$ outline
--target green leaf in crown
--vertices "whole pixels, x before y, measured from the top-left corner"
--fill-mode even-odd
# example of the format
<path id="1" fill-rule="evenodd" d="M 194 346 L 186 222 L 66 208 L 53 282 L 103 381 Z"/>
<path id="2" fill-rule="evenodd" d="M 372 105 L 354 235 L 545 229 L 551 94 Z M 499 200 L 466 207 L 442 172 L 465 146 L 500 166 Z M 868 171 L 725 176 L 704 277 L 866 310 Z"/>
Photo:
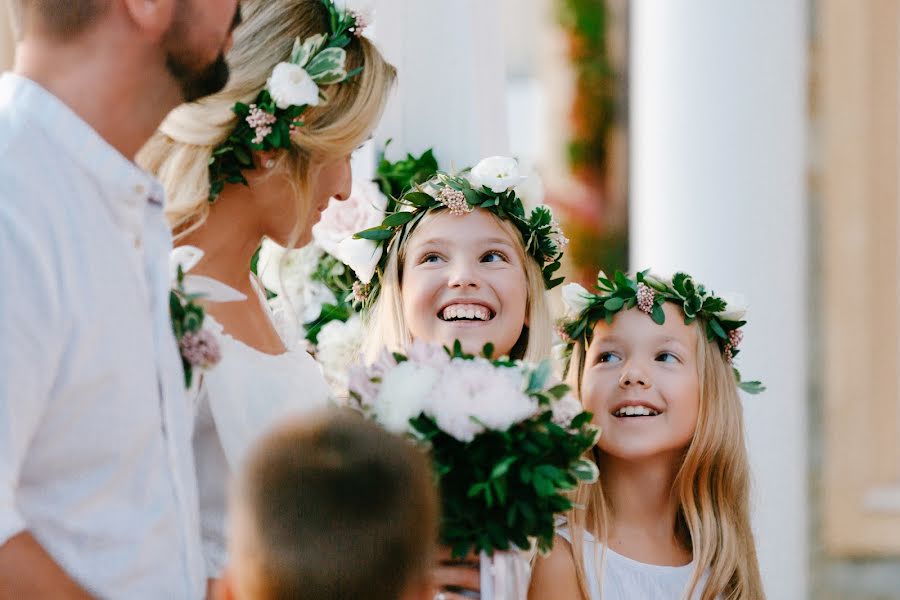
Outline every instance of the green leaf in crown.
<path id="1" fill-rule="evenodd" d="M 636 274 L 633 279 L 618 270 L 610 280 L 603 271 L 599 271 L 594 294 L 575 283 L 564 286 L 563 293 L 568 315 L 560 325 L 560 331 L 567 342 L 569 353 L 578 339 L 587 345 L 594 327 L 601 320 L 611 323 L 619 311 L 637 308 L 651 317 L 656 324 L 663 325 L 666 317 L 662 307 L 665 302 L 672 302 L 680 307 L 684 315 L 684 324 L 689 325 L 699 318 L 708 340 L 716 342 L 727 363 L 731 364 L 739 352 L 738 348 L 743 338 L 742 328 L 745 324 L 746 309 L 737 297 L 719 297 L 684 272 L 676 273 L 671 280 L 656 276 L 646 270 Z M 738 370 L 734 369 L 735 378 L 739 388 L 750 394 L 760 394 L 765 388 L 760 381 L 742 381 Z"/>

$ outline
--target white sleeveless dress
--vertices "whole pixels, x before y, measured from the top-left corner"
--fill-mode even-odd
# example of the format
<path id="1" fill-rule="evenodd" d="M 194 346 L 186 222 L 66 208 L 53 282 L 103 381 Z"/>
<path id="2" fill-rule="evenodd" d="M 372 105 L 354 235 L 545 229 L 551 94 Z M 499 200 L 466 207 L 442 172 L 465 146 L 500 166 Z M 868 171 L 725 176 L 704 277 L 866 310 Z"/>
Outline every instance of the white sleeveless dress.
<path id="1" fill-rule="evenodd" d="M 635 600 L 639 599 L 668 600 L 685 600 L 688 587 L 694 572 L 694 564 L 673 567 L 647 564 L 628 558 L 602 546 L 589 532 L 583 532 L 583 549 L 584 563 L 590 594 L 590 600 Z M 690 600 L 699 599 L 706 581 L 705 573 Z M 571 533 L 567 527 L 557 529 L 556 533 L 571 543 Z M 602 571 L 598 568 L 602 564 Z"/>
<path id="2" fill-rule="evenodd" d="M 315 411 L 329 405 L 329 388 L 318 364 L 306 351 L 302 340 L 285 339 L 284 331 L 279 331 L 288 351 L 277 355 L 262 353 L 227 334 L 219 323 L 208 315 L 203 326 L 217 338 L 221 353 L 221 361 L 202 376 L 202 381 L 193 389 L 196 414 L 193 441 L 198 484 L 201 532 L 208 578 L 220 578 L 227 561 L 226 525 L 227 492 L 232 474 L 238 469 L 251 445 L 270 428 L 285 418 Z M 260 303 L 269 310 L 261 296 Z"/>

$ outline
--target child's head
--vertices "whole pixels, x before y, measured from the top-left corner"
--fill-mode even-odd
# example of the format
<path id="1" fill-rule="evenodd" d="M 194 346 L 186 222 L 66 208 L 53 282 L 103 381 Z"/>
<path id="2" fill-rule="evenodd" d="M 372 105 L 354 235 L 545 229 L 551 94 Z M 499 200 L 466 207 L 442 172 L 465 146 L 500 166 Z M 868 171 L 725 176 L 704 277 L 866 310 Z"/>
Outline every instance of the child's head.
<path id="1" fill-rule="evenodd" d="M 568 379 L 603 432 L 593 455 L 597 461 L 622 460 L 641 465 L 658 458 L 670 459 L 674 470 L 673 494 L 678 498 L 675 536 L 692 551 L 700 574 L 709 569 L 710 574 L 703 600 L 735 590 L 759 590 L 759 576 L 749 518 L 749 465 L 744 441 L 742 407 L 738 392 L 739 384 L 749 391 L 761 391 L 757 382 L 740 383 L 732 364 L 741 336 L 743 312 L 680 273 L 671 282 L 641 274 L 634 280 L 619 274 L 611 281 L 601 273 L 597 294 L 568 290 L 563 295 L 576 298 L 577 312 L 565 325 L 566 332 L 572 337 Z M 602 540 L 608 532 L 609 505 L 602 480 L 592 487 L 579 490 L 577 502 L 588 508 L 571 515 L 575 524 L 592 529 Z"/>
<path id="2" fill-rule="evenodd" d="M 370 328 L 364 347 L 367 357 L 372 359 L 383 346 L 402 351 L 413 339 L 440 343 L 449 347 L 458 339 L 466 353 L 479 354 L 488 342 L 494 345 L 494 354 L 539 361 L 549 356 L 552 339 L 552 324 L 546 294 L 552 273 L 561 255 L 563 239 L 546 206 L 534 209 L 533 216 L 546 210 L 546 224 L 536 227 L 512 189 L 503 192 L 502 200 L 483 206 L 479 203 L 497 199 L 487 188 L 466 188 L 466 195 L 450 186 L 468 184 L 468 180 L 441 175 L 423 188 L 430 190 L 428 196 L 419 191 L 412 193 L 429 199 L 430 205 L 416 208 L 416 217 L 397 229 L 385 244 L 386 250 L 379 273 L 377 298 L 369 313 Z M 456 191 L 464 209 L 457 209 L 445 197 L 449 189 Z"/>
<path id="3" fill-rule="evenodd" d="M 230 564 L 224 585 L 234 600 L 268 600 L 294 598 L 333 600 L 352 598 L 387 600 L 430 597 L 430 574 L 437 536 L 437 501 L 429 465 L 422 454 L 405 441 L 352 414 L 335 412 L 287 423 L 270 433 L 253 449 L 234 487 L 231 515 Z"/>

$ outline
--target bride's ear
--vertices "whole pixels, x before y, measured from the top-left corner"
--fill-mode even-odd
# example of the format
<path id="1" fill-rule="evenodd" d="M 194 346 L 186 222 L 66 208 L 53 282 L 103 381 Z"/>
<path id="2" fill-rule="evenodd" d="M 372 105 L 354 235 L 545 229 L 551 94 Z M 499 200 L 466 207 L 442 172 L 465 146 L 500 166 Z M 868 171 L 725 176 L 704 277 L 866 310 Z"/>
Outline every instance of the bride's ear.
<path id="1" fill-rule="evenodd" d="M 122 0 L 122 5 L 139 34 L 153 41 L 161 40 L 170 27 L 174 16 L 176 0 Z"/>
<path id="2" fill-rule="evenodd" d="M 277 163 L 279 151 L 275 150 L 270 150 L 266 151 L 254 151 L 254 159 L 258 168 L 266 170 L 272 169 Z"/>

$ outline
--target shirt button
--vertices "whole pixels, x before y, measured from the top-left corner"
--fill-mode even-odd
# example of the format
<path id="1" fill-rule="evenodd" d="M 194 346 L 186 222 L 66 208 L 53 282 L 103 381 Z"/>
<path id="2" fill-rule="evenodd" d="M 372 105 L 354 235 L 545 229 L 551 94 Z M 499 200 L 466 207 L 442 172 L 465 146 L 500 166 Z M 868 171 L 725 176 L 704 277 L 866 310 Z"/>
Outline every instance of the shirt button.
<path id="1" fill-rule="evenodd" d="M 136 195 L 144 195 L 146 191 L 146 187 L 142 184 L 138 184 L 134 186 L 134 191 Z"/>
<path id="2" fill-rule="evenodd" d="M 140 250 L 142 246 L 142 240 L 140 236 L 136 236 L 133 242 L 134 248 Z"/>

